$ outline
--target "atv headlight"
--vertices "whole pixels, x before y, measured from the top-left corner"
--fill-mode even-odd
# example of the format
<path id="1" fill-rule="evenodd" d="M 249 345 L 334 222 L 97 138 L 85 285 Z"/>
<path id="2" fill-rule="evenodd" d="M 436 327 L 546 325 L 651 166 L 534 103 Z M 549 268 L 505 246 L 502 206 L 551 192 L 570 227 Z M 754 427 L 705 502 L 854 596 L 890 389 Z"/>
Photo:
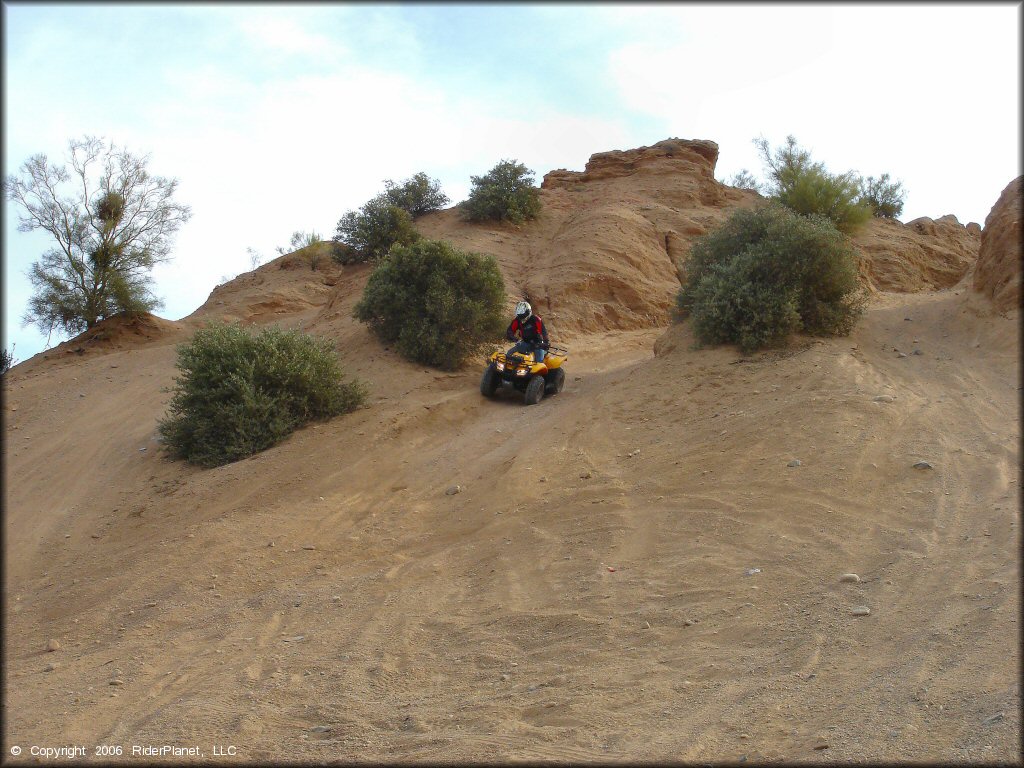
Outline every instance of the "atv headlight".
<path id="1" fill-rule="evenodd" d="M 503 371 L 505 367 L 504 363 L 502 362 L 496 362 L 496 367 L 498 371 Z"/>
<path id="2" fill-rule="evenodd" d="M 523 368 L 516 370 L 516 375 L 519 376 L 525 376 L 527 372 L 527 369 Z"/>

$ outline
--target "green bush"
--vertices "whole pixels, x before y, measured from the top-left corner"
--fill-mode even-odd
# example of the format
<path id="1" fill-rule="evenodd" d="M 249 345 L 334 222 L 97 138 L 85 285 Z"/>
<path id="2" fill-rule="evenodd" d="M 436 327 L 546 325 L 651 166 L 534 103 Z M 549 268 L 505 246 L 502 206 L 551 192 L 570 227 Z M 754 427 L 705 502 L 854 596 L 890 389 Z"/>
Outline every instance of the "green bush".
<path id="1" fill-rule="evenodd" d="M 746 189 L 758 192 L 761 192 L 762 188 L 755 176 L 747 169 L 743 168 L 726 182 L 730 186 L 740 189 Z"/>
<path id="2" fill-rule="evenodd" d="M 889 174 L 883 174 L 878 180 L 870 176 L 860 181 L 860 200 L 869 206 L 875 217 L 895 219 L 902 213 L 905 194 L 901 182 L 890 182 Z"/>
<path id="3" fill-rule="evenodd" d="M 439 182 L 421 172 L 399 184 L 391 180 L 385 180 L 385 191 L 372 198 L 357 211 L 349 211 L 339 220 L 334 240 L 346 249 L 335 251 L 334 258 L 343 264 L 367 261 L 383 257 L 393 245 L 407 245 L 416 241 L 419 237 L 412 224 L 414 219 L 430 211 L 437 210 L 449 202 L 449 198 L 441 192 Z"/>
<path id="4" fill-rule="evenodd" d="M 533 186 L 533 172 L 514 160 L 502 160 L 483 177 L 471 176 L 472 187 L 468 199 L 461 204 L 465 218 L 471 221 L 483 221 L 488 220 L 507 221 L 518 224 L 538 216 L 541 206 L 538 189 Z"/>
<path id="5" fill-rule="evenodd" d="M 431 211 L 441 209 L 451 201 L 441 190 L 439 181 L 429 178 L 425 172 L 420 172 L 398 185 L 389 179 L 384 182 L 386 190 L 384 196 L 390 204 L 398 207 L 408 212 L 413 219 Z"/>
<path id="6" fill-rule="evenodd" d="M 362 262 L 383 257 L 395 245 L 406 245 L 416 241 L 419 237 L 412 224 L 412 217 L 409 212 L 388 202 L 385 196 L 380 195 L 364 205 L 359 212 L 350 211 L 338 222 L 336 240 L 348 249 L 340 253 L 339 264 Z"/>
<path id="7" fill-rule="evenodd" d="M 177 377 L 167 418 L 158 425 L 166 448 L 176 457 L 206 467 L 219 466 L 267 449 L 307 422 L 324 419 L 354 410 L 365 400 L 365 389 L 357 382 L 343 382 L 337 357 L 330 342 L 300 332 L 269 328 L 253 334 L 237 325 L 218 323 L 197 331 L 191 341 L 178 347 L 177 366 L 181 374 Z"/>
<path id="8" fill-rule="evenodd" d="M 0 349 L 0 375 L 5 375 L 8 371 L 16 362 L 14 354 L 14 345 L 9 352 L 6 348 Z"/>
<path id="9" fill-rule="evenodd" d="M 852 171 L 837 175 L 829 173 L 821 162 L 812 162 L 809 152 L 800 148 L 791 134 L 785 144 L 773 153 L 764 137 L 754 140 L 764 162 L 768 178 L 766 190 L 771 196 L 795 212 L 806 215 L 817 214 L 830 219 L 840 231 L 850 235 L 872 218 L 871 208 L 861 199 L 860 178 Z"/>
<path id="10" fill-rule="evenodd" d="M 397 246 L 378 262 L 367 283 L 362 298 L 355 308 L 354 317 L 369 325 L 383 341 L 394 344 L 400 354 L 413 361 L 450 369 L 456 368 L 469 357 L 478 354 L 484 345 L 500 337 L 506 325 L 502 312 L 505 299 L 504 282 L 495 259 L 489 255 L 462 252 L 443 241 L 421 240 L 409 246 Z"/>
<path id="11" fill-rule="evenodd" d="M 690 317 L 699 343 L 737 343 L 744 352 L 785 342 L 791 333 L 799 331 L 815 335 L 848 335 L 863 310 L 865 296 L 859 284 L 855 250 L 828 219 L 816 214 L 801 216 L 777 203 L 754 209 L 737 210 L 720 228 L 694 242 L 687 265 L 687 279 L 677 298 L 681 316 Z"/>

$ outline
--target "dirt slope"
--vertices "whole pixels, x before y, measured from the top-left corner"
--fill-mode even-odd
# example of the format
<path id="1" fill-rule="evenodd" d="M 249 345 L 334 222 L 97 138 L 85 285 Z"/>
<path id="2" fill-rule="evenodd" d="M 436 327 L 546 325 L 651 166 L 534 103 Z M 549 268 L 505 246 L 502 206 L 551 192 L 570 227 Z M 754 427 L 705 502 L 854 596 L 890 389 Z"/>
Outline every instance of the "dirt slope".
<path id="1" fill-rule="evenodd" d="M 599 252 L 597 232 L 632 226 L 608 194 L 551 190 L 545 196 L 593 194 L 609 216 L 579 211 L 520 230 L 475 230 L 437 214 L 432 225 L 467 244 L 491 241 L 508 276 L 520 259 L 551 271 L 552 306 L 572 350 L 566 391 L 527 410 L 516 397 L 481 398 L 476 369 L 446 374 L 401 361 L 349 317 L 368 273 L 366 268 L 283 269 L 275 262 L 222 288 L 174 333 L 98 354 L 67 354 L 18 365 L 5 380 L 6 744 L 160 744 L 238 747 L 234 761 L 600 760 L 1005 761 L 1019 760 L 1019 315 L 1001 315 L 963 283 L 942 291 L 876 294 L 851 338 L 799 341 L 792 349 L 744 358 L 731 348 L 695 350 L 685 325 L 665 329 L 650 290 L 627 292 L 633 273 L 649 274 L 652 286 L 672 283 L 654 243 L 666 224 L 633 222 L 656 233 L 618 255 Z M 260 456 L 210 471 L 164 459 L 155 438 L 174 373 L 174 345 L 189 329 L 213 316 L 300 325 L 337 341 L 347 369 L 370 385 L 367 409 L 299 432 Z M 600 315 L 612 328 L 591 334 L 585 275 L 599 264 L 609 291 Z M 560 264 L 552 243 L 570 241 L 594 265 Z"/>

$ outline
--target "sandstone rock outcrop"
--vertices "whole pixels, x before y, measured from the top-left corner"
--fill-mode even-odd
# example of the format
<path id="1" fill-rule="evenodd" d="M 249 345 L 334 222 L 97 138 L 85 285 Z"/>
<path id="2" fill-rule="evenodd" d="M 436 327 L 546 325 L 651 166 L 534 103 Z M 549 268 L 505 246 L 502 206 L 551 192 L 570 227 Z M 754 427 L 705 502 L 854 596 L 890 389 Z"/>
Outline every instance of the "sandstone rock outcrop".
<path id="1" fill-rule="evenodd" d="M 1022 204 L 1022 183 L 1024 176 L 1019 176 L 1006 187 L 986 218 L 981 237 L 980 251 L 973 279 L 973 288 L 989 298 L 1001 312 L 1020 307 L 1021 295 Z"/>
<path id="2" fill-rule="evenodd" d="M 541 187 L 542 213 L 538 219 L 521 226 L 463 223 L 454 210 L 432 213 L 417 220 L 417 227 L 425 236 L 445 238 L 462 248 L 492 254 L 499 262 L 511 295 L 527 295 L 550 326 L 559 335 L 598 328 L 628 330 L 665 324 L 669 320 L 692 241 L 722 223 L 734 209 L 757 204 L 761 199 L 756 193 L 725 186 L 713 178 L 719 149 L 715 142 L 672 138 L 649 147 L 592 154 L 583 171 L 555 170 L 545 175 Z"/>
<path id="3" fill-rule="evenodd" d="M 877 218 L 872 220 L 853 239 L 855 247 L 861 252 L 860 275 L 869 289 L 900 292 L 915 292 L 948 288 L 959 282 L 976 261 L 982 234 L 976 224 L 962 225 L 954 215 L 945 215 L 936 220 L 926 217 L 919 218 L 905 224 L 894 220 Z"/>

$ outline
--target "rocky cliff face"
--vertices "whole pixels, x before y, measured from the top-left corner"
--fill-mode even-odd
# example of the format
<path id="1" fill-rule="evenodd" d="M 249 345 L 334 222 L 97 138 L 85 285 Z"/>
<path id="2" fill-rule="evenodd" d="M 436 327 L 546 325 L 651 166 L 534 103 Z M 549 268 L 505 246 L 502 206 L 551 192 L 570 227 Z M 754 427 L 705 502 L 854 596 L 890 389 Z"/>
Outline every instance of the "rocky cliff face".
<path id="1" fill-rule="evenodd" d="M 981 240 L 981 229 L 975 222 L 964 226 L 951 214 L 935 220 L 924 216 L 907 223 L 886 219 L 874 219 L 854 237 L 854 244 L 861 254 L 860 269 L 862 279 L 869 289 L 900 292 L 915 292 L 948 288 L 959 282 L 976 261 Z"/>
<path id="2" fill-rule="evenodd" d="M 1024 176 L 1019 176 L 1006 187 L 986 218 L 981 237 L 980 250 L 973 280 L 973 288 L 989 298 L 1001 312 L 1020 307 L 1021 297 L 1022 197 L 1022 184 Z"/>

